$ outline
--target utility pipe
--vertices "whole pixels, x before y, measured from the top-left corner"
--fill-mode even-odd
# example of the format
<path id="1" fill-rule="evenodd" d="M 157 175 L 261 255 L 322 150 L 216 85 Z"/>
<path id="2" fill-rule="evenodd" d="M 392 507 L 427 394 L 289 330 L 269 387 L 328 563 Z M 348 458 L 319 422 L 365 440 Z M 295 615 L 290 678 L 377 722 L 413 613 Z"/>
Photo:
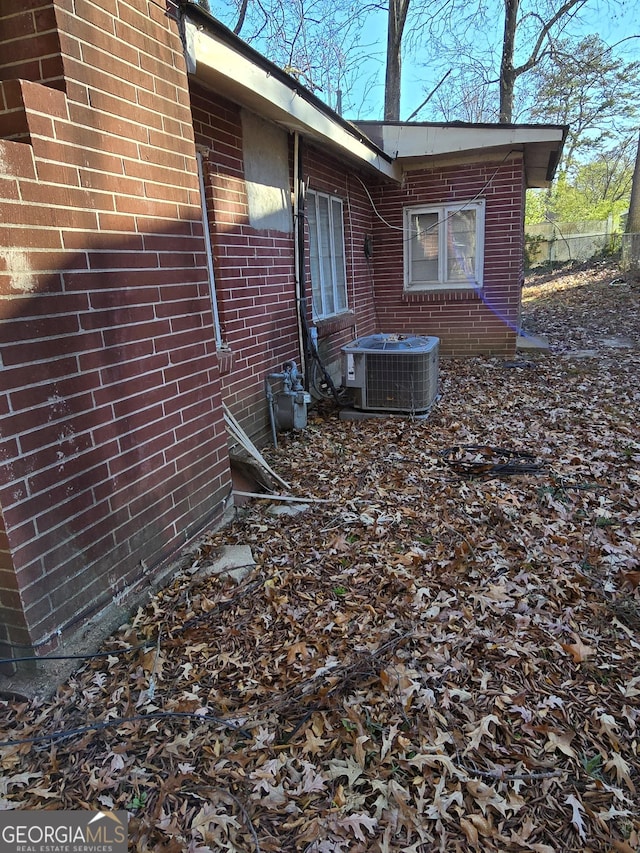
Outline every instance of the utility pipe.
<path id="1" fill-rule="evenodd" d="M 304 384 L 306 388 L 310 387 L 309 367 L 307 357 L 309 350 L 309 343 L 307 338 L 306 269 L 305 246 L 305 188 L 303 176 L 303 145 L 299 133 L 294 131 L 294 216 L 295 232 L 294 237 L 295 289 L 301 369 L 304 376 Z"/>
<path id="2" fill-rule="evenodd" d="M 203 234 L 205 243 L 207 267 L 210 289 L 210 296 L 212 304 L 213 319 L 214 325 L 214 335 L 216 348 L 219 352 L 222 346 L 222 339 L 220 321 L 217 301 L 217 297 L 210 228 L 206 199 L 205 173 L 204 164 L 204 157 L 202 152 L 198 150 L 197 154 L 200 194 L 201 203 Z"/>

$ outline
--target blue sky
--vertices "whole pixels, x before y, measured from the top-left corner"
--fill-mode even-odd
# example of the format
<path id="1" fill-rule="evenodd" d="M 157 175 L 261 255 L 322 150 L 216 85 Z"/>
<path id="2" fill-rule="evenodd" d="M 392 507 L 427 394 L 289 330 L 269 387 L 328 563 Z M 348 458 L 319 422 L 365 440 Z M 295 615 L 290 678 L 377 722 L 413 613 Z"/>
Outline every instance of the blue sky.
<path id="1" fill-rule="evenodd" d="M 360 60 L 351 91 L 343 93 L 346 118 L 381 119 L 383 106 L 387 14 L 385 9 L 368 13 L 367 23 L 360 35 Z M 571 35 L 583 35 L 597 33 L 609 46 L 633 34 L 640 34 L 636 0 L 589 0 L 582 11 L 579 25 L 572 24 Z M 408 47 L 404 50 L 401 107 L 401 118 L 406 120 L 443 76 L 448 66 L 441 63 L 437 45 L 426 43 L 419 52 L 414 52 Z M 495 24 L 472 32 L 473 51 L 477 54 L 491 51 L 496 58 L 501 45 L 503 21 L 501 0 L 492 0 L 496 3 Z M 230 27 L 235 23 L 234 4 L 226 0 L 210 0 L 212 13 Z M 640 38 L 625 41 L 615 53 L 628 61 L 640 59 Z M 442 120 L 443 116 L 423 109 L 414 120 Z M 335 95 L 325 90 L 317 93 L 335 108 Z M 264 51 L 268 58 L 273 59 L 260 43 L 253 42 L 256 49 Z M 522 0 L 523 10 L 528 0 Z M 247 37 L 244 29 L 241 36 Z M 497 85 L 492 90 L 497 93 Z"/>
<path id="2" fill-rule="evenodd" d="M 584 7 L 579 25 L 572 25 L 571 33 L 580 36 L 596 33 L 609 45 L 625 40 L 616 50 L 616 54 L 628 61 L 640 60 L 640 38 L 628 39 L 630 35 L 640 35 L 640 8 L 637 3 L 626 0 L 619 2 L 604 2 L 600 0 L 592 0 Z M 404 50 L 401 106 L 401 118 L 406 120 L 441 79 L 445 71 L 442 67 L 436 69 L 426 56 L 417 56 L 409 50 Z M 371 17 L 363 39 L 375 45 L 370 62 L 363 68 L 360 78 L 363 82 L 377 72 L 376 97 L 367 100 L 380 114 L 371 117 L 380 118 L 384 93 L 384 68 L 387 16 L 385 11 L 381 11 Z M 492 31 L 477 31 L 474 36 L 478 49 L 494 47 L 498 51 L 502 41 L 503 18 L 499 17 Z M 430 120 L 427 114 L 423 109 L 414 120 Z M 437 47 L 434 55 L 437 61 Z"/>

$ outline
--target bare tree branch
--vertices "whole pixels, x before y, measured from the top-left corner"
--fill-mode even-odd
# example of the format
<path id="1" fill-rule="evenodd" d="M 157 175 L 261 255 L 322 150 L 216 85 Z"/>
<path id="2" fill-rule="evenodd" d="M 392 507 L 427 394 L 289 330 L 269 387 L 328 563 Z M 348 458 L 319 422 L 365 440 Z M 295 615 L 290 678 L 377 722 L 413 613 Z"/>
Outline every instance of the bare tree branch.
<path id="1" fill-rule="evenodd" d="M 452 69 L 449 69 L 427 96 L 419 106 L 419 107 L 414 110 L 408 118 L 407 121 L 411 121 L 420 111 L 431 99 L 449 76 L 452 72 Z"/>

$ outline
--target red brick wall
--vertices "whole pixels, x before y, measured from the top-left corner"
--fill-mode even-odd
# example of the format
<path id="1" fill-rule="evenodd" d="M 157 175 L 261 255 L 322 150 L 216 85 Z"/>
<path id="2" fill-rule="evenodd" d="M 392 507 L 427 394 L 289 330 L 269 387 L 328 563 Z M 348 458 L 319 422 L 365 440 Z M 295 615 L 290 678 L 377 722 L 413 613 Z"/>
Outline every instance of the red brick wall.
<path id="1" fill-rule="evenodd" d="M 373 211 L 362 182 L 372 186 L 372 178 L 330 158 L 325 152 L 309 146 L 305 159 L 305 178 L 310 189 L 340 197 L 343 203 L 344 229 L 347 275 L 347 300 L 352 313 L 350 318 L 319 321 L 318 328 L 321 356 L 328 365 L 341 357 L 340 348 L 357 337 L 373 333 L 378 330 L 379 323 L 374 296 L 374 265 L 365 256 L 364 248 L 365 236 L 373 234 Z M 309 304 L 311 301 L 311 281 L 308 273 Z"/>
<path id="2" fill-rule="evenodd" d="M 254 440 L 259 442 L 267 437 L 269 429 L 264 381 L 267 374 L 281 371 L 284 362 L 293 357 L 300 364 L 295 305 L 294 235 L 280 231 L 257 229 L 250 225 L 244 172 L 240 108 L 195 86 L 192 90 L 192 109 L 196 143 L 210 149 L 205 161 L 205 180 L 213 246 L 217 299 L 223 341 L 229 348 L 231 369 L 222 374 L 224 401 Z"/>
<path id="3" fill-rule="evenodd" d="M 56 3 L 51 0 L 2 0 L 0 7 L 0 15 L 2 50 L 0 57 L 0 80 L 22 79 L 45 82 L 52 87 L 64 88 L 63 55 L 60 35 L 57 30 L 56 7 L 71 7 L 71 1 L 64 3 L 60 0 Z"/>
<path id="4" fill-rule="evenodd" d="M 6 532 L 3 515 L 0 511 L 0 598 L 4 619 L 0 624 L 0 658 L 8 658 L 16 655 L 12 653 L 11 643 L 24 645 L 28 644 L 29 636 L 23 613 L 17 577 L 14 570 L 10 546 Z M 15 670 L 15 664 L 0 664 L 0 673 L 11 675 Z"/>
<path id="5" fill-rule="evenodd" d="M 205 524 L 217 519 L 231 487 L 201 221 L 195 152 L 181 42 L 174 23 L 154 1 L 61 0 L 42 12 L 49 22 L 54 7 L 64 47 L 65 92 L 31 81 L 5 81 L 1 103 L 12 127 L 22 127 L 30 143 L 0 140 L 0 299 L 2 368 L 0 394 L 4 433 L 0 447 L 0 501 L 6 526 L 6 548 L 0 551 L 0 621 L 12 642 L 24 642 L 23 622 L 33 643 L 41 641 L 58 629 L 69 627 L 132 588 L 143 586 Z M 1 7 L 0 33 L 12 43 L 20 20 L 11 1 Z M 22 1 L 25 29 L 35 22 L 35 3 Z M 26 73 L 30 48 L 25 44 L 21 73 Z"/>
<path id="6" fill-rule="evenodd" d="M 438 336 L 441 340 L 441 354 L 459 356 L 478 354 L 510 355 L 514 352 L 523 270 L 523 195 L 524 177 L 522 160 L 516 155 L 510 160 L 461 165 L 452 165 L 408 172 L 401 187 L 385 187 L 374 195 L 379 213 L 393 228 L 387 227 L 377 217 L 374 221 L 375 289 L 381 332 L 405 332 Z M 478 194 L 485 202 L 484 286 L 480 295 L 472 291 L 439 291 L 405 293 L 403 287 L 403 207 L 474 199 Z"/>
<path id="7" fill-rule="evenodd" d="M 222 336 L 231 351 L 231 369 L 222 376 L 224 400 L 256 442 L 268 438 L 269 430 L 264 381 L 268 374 L 281 371 L 283 363 L 292 358 L 300 363 L 296 308 L 294 232 L 288 233 L 256 229 L 250 225 L 244 175 L 242 125 L 239 107 L 192 85 L 192 108 L 196 142 L 207 149 L 206 166 L 207 199 L 212 233 L 217 294 Z M 319 323 L 320 353 L 327 363 L 340 358 L 340 347 L 356 336 L 374 331 L 373 272 L 364 255 L 364 235 L 371 232 L 371 210 L 361 184 L 343 164 L 316 149 L 303 147 L 303 175 L 310 188 L 335 195 L 343 199 L 349 306 L 356 311 L 338 319 Z M 289 137 L 289 174 L 293 190 L 293 137 Z M 311 283 L 307 269 L 307 302 L 311 321 Z"/>

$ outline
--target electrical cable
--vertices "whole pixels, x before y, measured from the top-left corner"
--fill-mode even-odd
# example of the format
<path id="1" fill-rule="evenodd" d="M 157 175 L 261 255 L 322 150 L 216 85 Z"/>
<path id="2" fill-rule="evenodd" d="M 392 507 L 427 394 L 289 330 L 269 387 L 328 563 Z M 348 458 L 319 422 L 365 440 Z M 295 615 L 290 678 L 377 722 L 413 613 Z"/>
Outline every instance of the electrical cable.
<path id="1" fill-rule="evenodd" d="M 369 199 L 372 208 L 377 217 L 391 230 L 404 231 L 404 226 L 395 226 L 388 222 L 378 211 L 371 195 L 367 187 L 360 177 L 359 175 L 355 174 L 355 176 L 361 184 L 365 192 Z"/>
<path id="2" fill-rule="evenodd" d="M 209 722 L 234 731 L 250 740 L 252 736 L 249 731 L 234 723 L 211 715 L 201 714 L 194 712 L 180 712 L 164 711 L 112 719 L 90 724 L 80 727 L 27 738 L 17 738 L 4 741 L 0 741 L 0 748 L 18 745 L 40 743 L 60 740 L 84 734 L 90 731 L 99 731 L 111 728 L 117 728 L 125 723 L 157 719 L 186 718 Z"/>
<path id="3" fill-rule="evenodd" d="M 320 370 L 322 374 L 323 380 L 333 398 L 337 405 L 341 405 L 338 391 L 332 378 L 321 359 L 317 348 L 311 338 L 308 327 L 307 321 L 305 316 L 303 323 L 309 343 L 313 362 L 311 369 L 314 371 Z M 329 396 L 324 394 L 321 396 Z M 316 387 L 318 391 L 320 390 Z"/>
<path id="4" fill-rule="evenodd" d="M 464 210 L 470 205 L 479 199 L 486 190 L 491 184 L 506 161 L 513 153 L 517 153 L 515 149 L 510 149 L 505 155 L 496 168 L 493 173 L 474 197 L 466 201 L 445 217 L 427 228 L 418 230 L 402 241 L 407 244 L 412 240 L 437 228 Z M 373 210 L 377 216 L 389 229 L 404 232 L 406 227 L 391 225 L 378 211 L 372 197 L 368 189 L 362 180 L 359 175 L 355 175 L 362 185 L 368 197 Z"/>
<path id="5" fill-rule="evenodd" d="M 491 175 L 477 193 L 442 219 L 438 219 L 433 225 L 421 230 L 417 230 L 403 239 L 403 243 L 409 244 L 413 240 L 439 227 L 466 209 L 480 198 L 491 184 L 506 161 L 512 154 L 517 153 L 517 149 L 510 148 L 506 153 Z M 469 274 L 468 278 L 469 286 L 486 307 L 490 311 L 506 326 L 510 328 L 517 334 L 523 334 L 522 330 L 505 311 L 487 298 L 482 284 Z M 376 214 L 383 223 L 393 230 L 405 231 L 404 227 L 395 226 L 385 220 L 377 210 L 369 191 L 360 178 L 356 175 L 362 184 Z"/>
<path id="6" fill-rule="evenodd" d="M 101 652 L 82 654 L 58 655 L 36 656 L 25 656 L 0 659 L 0 664 L 14 663 L 31 661 L 42 662 L 58 660 L 88 660 L 96 658 L 118 655 L 145 648 L 151 648 L 156 645 L 156 641 L 149 641 L 135 646 L 107 651 Z"/>
<path id="7" fill-rule="evenodd" d="M 304 338 L 313 361 L 309 371 L 310 379 L 312 371 L 321 370 L 323 381 L 337 405 L 342 405 L 337 388 L 321 359 L 316 344 L 312 338 L 306 313 L 304 310 L 300 312 L 300 317 Z M 321 394 L 317 386 L 316 389 L 321 396 L 328 398 L 327 394 Z M 306 209 L 303 214 L 308 225 Z"/>
<path id="8" fill-rule="evenodd" d="M 320 398 L 328 400 L 333 399 L 340 406 L 350 405 L 351 393 L 348 389 L 341 388 L 336 388 L 333 382 L 333 390 L 329 384 L 330 376 L 324 368 L 320 359 L 314 357 L 311 367 L 310 378 L 310 386 Z"/>
<path id="9" fill-rule="evenodd" d="M 530 473 L 538 473 L 547 467 L 546 463 L 538 461 L 536 456 L 528 452 L 492 447 L 485 445 L 461 445 L 445 449 L 440 454 L 451 469 L 461 476 L 469 479 L 477 477 L 488 479 L 499 476 Z"/>

